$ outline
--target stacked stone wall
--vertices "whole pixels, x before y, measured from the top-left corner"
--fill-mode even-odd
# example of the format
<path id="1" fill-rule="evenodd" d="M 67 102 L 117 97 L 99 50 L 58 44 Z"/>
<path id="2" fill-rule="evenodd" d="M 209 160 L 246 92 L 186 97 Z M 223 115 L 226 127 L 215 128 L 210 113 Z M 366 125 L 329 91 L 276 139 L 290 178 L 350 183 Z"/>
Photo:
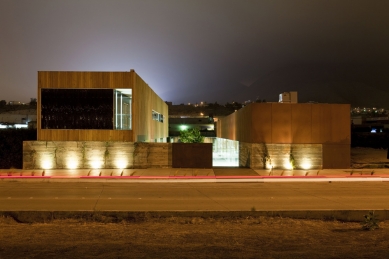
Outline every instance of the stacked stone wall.
<path id="1" fill-rule="evenodd" d="M 25 141 L 23 144 L 23 169 L 83 169 L 92 168 L 139 168 L 162 167 L 171 167 L 171 143 L 141 143 L 110 141 Z"/>
<path id="2" fill-rule="evenodd" d="M 291 165 L 292 160 L 296 170 L 297 169 L 307 169 L 308 167 L 311 169 L 322 169 L 322 144 L 279 144 L 249 143 L 239 142 L 239 166 L 244 167 L 249 167 L 255 169 L 263 169 L 267 168 L 280 169 L 284 169 Z"/>

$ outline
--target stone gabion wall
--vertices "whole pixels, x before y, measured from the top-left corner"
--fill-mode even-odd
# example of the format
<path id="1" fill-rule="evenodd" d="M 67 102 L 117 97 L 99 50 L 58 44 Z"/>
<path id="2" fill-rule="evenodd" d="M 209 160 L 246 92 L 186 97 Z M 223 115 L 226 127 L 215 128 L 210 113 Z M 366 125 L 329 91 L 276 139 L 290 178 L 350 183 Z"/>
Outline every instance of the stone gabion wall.
<path id="1" fill-rule="evenodd" d="M 23 144 L 23 169 L 79 169 L 83 168 L 87 169 L 92 168 L 139 168 L 162 167 L 171 167 L 171 143 L 132 143 L 134 142 L 104 141 L 25 141 Z"/>
<path id="2" fill-rule="evenodd" d="M 310 169 L 322 169 L 322 144 L 279 144 L 249 143 L 239 142 L 239 166 L 244 167 L 248 167 L 256 169 L 262 169 L 272 167 L 275 169 L 289 169 L 285 167 L 289 162 L 292 157 L 295 164 L 295 169 L 305 169 L 305 165 L 309 163 L 310 165 Z M 269 159 L 266 161 L 266 153 Z"/>
<path id="3" fill-rule="evenodd" d="M 134 144 L 134 151 L 133 158 L 134 168 L 172 168 L 172 143 L 154 143 L 138 142 Z"/>

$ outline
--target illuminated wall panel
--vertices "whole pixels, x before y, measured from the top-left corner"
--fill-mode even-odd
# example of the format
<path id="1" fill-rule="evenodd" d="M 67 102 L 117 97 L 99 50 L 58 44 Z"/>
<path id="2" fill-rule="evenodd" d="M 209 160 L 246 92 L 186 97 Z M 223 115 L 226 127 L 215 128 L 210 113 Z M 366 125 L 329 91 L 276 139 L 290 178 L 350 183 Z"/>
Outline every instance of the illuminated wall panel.
<path id="1" fill-rule="evenodd" d="M 161 167 L 171 167 L 171 143 L 139 143 L 115 141 L 23 141 L 23 169 L 65 169 L 69 170 L 74 169 L 119 169 Z"/>
<path id="2" fill-rule="evenodd" d="M 247 142 L 262 143 L 272 143 L 272 104 L 268 103 L 258 103 L 251 105 L 252 115 L 252 128 L 246 127 L 246 125 L 242 125 L 247 131 L 251 132 L 252 139 L 245 140 Z"/>
<path id="3" fill-rule="evenodd" d="M 301 143 L 303 144 L 308 143 L 312 143 L 311 136 L 312 138 L 312 111 L 311 109 L 312 105 L 308 104 L 301 104 L 299 105 L 291 105 L 291 112 L 292 112 L 291 116 L 292 124 L 291 122 L 292 129 L 291 127 L 292 133 L 292 143 Z"/>
<path id="4" fill-rule="evenodd" d="M 292 123 L 291 104 L 286 104 L 282 103 L 284 104 L 272 105 L 272 142 L 270 143 L 291 143 L 292 141 L 292 136 L 291 132 L 292 128 L 291 125 Z"/>

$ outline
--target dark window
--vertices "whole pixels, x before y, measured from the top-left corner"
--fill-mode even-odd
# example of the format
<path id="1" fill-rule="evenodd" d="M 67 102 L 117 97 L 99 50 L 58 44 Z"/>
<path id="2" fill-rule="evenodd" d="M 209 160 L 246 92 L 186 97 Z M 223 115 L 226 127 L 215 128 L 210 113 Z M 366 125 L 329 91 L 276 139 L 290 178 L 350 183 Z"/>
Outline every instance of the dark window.
<path id="1" fill-rule="evenodd" d="M 113 89 L 41 89 L 41 129 L 113 129 Z"/>

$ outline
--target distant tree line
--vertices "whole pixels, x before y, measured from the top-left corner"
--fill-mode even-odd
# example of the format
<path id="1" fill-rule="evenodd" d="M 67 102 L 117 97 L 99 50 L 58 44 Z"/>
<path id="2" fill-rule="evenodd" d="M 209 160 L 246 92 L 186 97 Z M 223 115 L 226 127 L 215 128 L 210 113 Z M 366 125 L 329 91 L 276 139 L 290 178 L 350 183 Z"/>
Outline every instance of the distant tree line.
<path id="1" fill-rule="evenodd" d="M 26 108 L 26 106 L 29 106 L 33 108 L 36 108 L 37 104 L 37 99 L 35 98 L 31 98 L 30 102 L 25 104 L 17 103 L 13 103 L 12 105 L 10 101 L 8 104 L 6 100 L 0 100 L 0 108 L 3 108 L 7 107 L 11 110 L 17 110 L 21 108 Z"/>
<path id="2" fill-rule="evenodd" d="M 7 169 L 14 168 L 23 169 L 23 141 L 29 141 L 37 140 L 37 131 L 34 129 L 2 129 L 0 132 L 0 169 Z"/>
<path id="3" fill-rule="evenodd" d="M 363 147 L 378 148 L 387 149 L 389 146 L 389 132 L 378 133 L 362 132 L 352 132 L 351 135 L 351 147 Z"/>

